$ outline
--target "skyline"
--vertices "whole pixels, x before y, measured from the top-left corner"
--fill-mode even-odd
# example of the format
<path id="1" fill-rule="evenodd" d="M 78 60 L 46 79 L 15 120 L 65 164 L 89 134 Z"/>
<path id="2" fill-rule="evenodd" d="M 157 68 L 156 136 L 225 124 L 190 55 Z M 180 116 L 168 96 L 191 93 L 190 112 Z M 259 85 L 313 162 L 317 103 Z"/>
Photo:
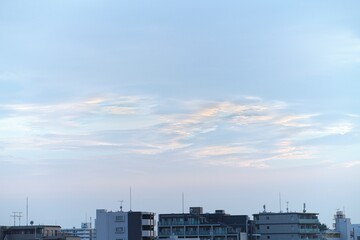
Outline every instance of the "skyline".
<path id="1" fill-rule="evenodd" d="M 270 211 L 278 211 L 280 191 L 284 202 L 290 201 L 290 208 L 300 212 L 305 201 L 310 211 L 320 213 L 319 220 L 329 225 L 336 210 L 345 208 L 353 223 L 360 223 L 359 190 L 355 185 L 359 181 L 360 159 L 360 97 L 360 21 L 358 1 L 291 1 L 279 0 L 250 2 L 246 1 L 167 1 L 161 0 L 147 1 L 43 0 L 33 1 L 14 0 L 0 2 L 0 182 L 1 186 L 0 225 L 11 225 L 10 213 L 24 210 L 26 196 L 30 199 L 30 215 L 36 223 L 57 223 L 65 227 L 78 226 L 85 215 L 94 217 L 95 209 L 104 208 L 111 210 L 119 209 L 117 200 L 124 200 L 126 210 L 129 186 L 133 189 L 133 209 L 157 212 L 181 212 L 181 192 L 185 193 L 187 206 L 203 206 L 206 211 L 223 209 L 234 214 L 251 214 L 260 212 L 264 203 Z"/>

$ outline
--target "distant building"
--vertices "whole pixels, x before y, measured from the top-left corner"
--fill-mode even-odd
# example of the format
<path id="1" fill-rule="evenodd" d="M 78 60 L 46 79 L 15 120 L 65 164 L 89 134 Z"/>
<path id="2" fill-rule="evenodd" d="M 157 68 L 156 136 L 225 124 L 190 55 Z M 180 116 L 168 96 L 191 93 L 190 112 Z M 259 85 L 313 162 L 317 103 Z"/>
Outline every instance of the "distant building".
<path id="1" fill-rule="evenodd" d="M 31 225 L 29 226 L 19 226 L 5 227 L 1 227 L 0 240 L 80 240 L 80 238 L 75 236 L 68 235 L 61 232 L 61 226 L 43 225 Z"/>
<path id="2" fill-rule="evenodd" d="M 96 227 L 96 239 L 101 240 L 155 240 L 155 232 L 154 230 L 155 226 L 154 213 L 146 212 L 135 212 L 131 211 L 127 212 L 119 211 L 114 212 L 103 209 L 98 209 L 96 212 L 95 229 Z"/>
<path id="3" fill-rule="evenodd" d="M 352 224 L 354 237 L 354 240 L 360 240 L 360 224 Z"/>
<path id="4" fill-rule="evenodd" d="M 160 214 L 158 224 L 158 239 L 169 239 L 173 236 L 177 236 L 179 238 L 207 240 L 247 240 L 247 225 L 249 220 L 247 215 L 233 215 L 227 214 L 222 210 L 216 210 L 215 213 L 203 213 L 203 209 L 200 207 L 191 207 L 189 213 L 180 213 Z"/>
<path id="5" fill-rule="evenodd" d="M 340 233 L 340 240 L 348 240 L 353 239 L 352 236 L 352 228 L 351 221 L 350 219 L 345 217 L 345 214 L 341 211 L 337 211 L 335 215 L 334 214 L 334 218 L 335 224 L 334 222 L 335 230 L 336 231 Z"/>
<path id="6" fill-rule="evenodd" d="M 322 238 L 320 239 L 325 240 L 340 240 L 340 233 L 334 230 L 330 230 L 330 229 L 328 230 L 324 230 L 326 231 L 322 232 Z"/>
<path id="7" fill-rule="evenodd" d="M 325 240 L 360 240 L 360 224 L 351 224 L 351 219 L 346 217 L 343 211 L 337 211 L 335 215 L 334 216 L 334 222 L 335 220 L 333 233 L 338 235 L 336 235 L 338 238 L 333 237 L 333 238 L 330 237 L 326 234 L 323 235 Z"/>
<path id="8" fill-rule="evenodd" d="M 92 228 L 91 222 L 87 222 L 89 223 L 83 223 L 81 224 L 81 228 L 75 228 L 75 227 L 71 229 L 61 229 L 61 232 L 69 234 L 80 237 L 80 240 L 95 240 L 95 230 L 96 229 Z"/>
<path id="9" fill-rule="evenodd" d="M 280 212 L 278 213 L 266 212 L 264 206 L 264 211 L 258 214 L 254 214 L 254 228 L 253 232 L 255 233 L 252 239 L 261 240 L 267 240 L 271 239 L 276 240 L 282 240 L 315 239 L 321 240 L 319 225 L 320 226 L 317 213 L 306 213 L 305 208 L 303 212 Z"/>

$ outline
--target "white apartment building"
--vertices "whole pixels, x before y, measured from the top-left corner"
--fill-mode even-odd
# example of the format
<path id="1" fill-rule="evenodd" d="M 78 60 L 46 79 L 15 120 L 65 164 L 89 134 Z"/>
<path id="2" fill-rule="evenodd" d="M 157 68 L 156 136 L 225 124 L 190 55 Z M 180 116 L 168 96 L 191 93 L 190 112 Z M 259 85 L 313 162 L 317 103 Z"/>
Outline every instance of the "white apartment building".
<path id="1" fill-rule="evenodd" d="M 96 232 L 96 238 L 99 240 L 155 240 L 155 234 L 154 227 L 155 229 L 154 213 L 146 212 L 135 212 L 131 211 L 127 212 L 119 211 L 108 211 L 104 209 L 98 209 L 96 212 L 96 218 L 95 222 Z"/>

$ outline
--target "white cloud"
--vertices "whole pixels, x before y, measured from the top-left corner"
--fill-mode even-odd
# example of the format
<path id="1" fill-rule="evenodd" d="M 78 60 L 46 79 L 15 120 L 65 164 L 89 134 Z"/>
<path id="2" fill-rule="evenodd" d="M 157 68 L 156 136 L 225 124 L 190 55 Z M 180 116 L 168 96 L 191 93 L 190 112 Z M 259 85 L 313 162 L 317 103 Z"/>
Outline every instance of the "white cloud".
<path id="1" fill-rule="evenodd" d="M 360 165 L 360 161 L 351 161 L 341 164 L 342 167 L 347 168 L 351 168 L 356 167 Z"/>
<path id="2" fill-rule="evenodd" d="M 136 96 L 114 96 L 93 98 L 71 103 L 45 104 L 9 104 L 0 106 L 9 112 L 0 122 L 0 140 L 3 144 L 4 151 L 17 150 L 59 150 L 85 152 L 89 149 L 99 149 L 116 154 L 126 154 L 130 159 L 142 156 L 152 156 L 166 154 L 167 157 L 180 157 L 187 161 L 195 160 L 200 163 L 242 167 L 271 167 L 279 161 L 286 161 L 294 165 L 301 165 L 302 160 L 317 159 L 319 153 L 316 146 L 307 146 L 303 141 L 334 135 L 344 135 L 352 132 L 355 128 L 350 119 L 339 121 L 331 121 L 327 120 L 327 124 L 322 123 L 318 113 L 294 113 L 288 104 L 277 101 L 227 101 L 211 102 L 197 101 L 197 106 L 189 105 L 180 112 L 161 113 L 156 111 L 156 101 Z"/>

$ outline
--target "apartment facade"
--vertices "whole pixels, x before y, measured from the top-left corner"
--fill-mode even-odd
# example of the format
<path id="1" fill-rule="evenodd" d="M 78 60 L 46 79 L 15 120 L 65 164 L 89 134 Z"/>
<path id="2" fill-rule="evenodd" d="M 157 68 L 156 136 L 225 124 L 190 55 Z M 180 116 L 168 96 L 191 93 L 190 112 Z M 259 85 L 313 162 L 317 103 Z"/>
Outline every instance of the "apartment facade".
<path id="1" fill-rule="evenodd" d="M 146 212 L 138 212 L 128 211 L 130 212 L 116 211 L 114 212 L 103 209 L 98 209 L 96 212 L 96 218 L 95 222 L 96 232 L 96 239 L 101 240 L 155 240 L 155 222 L 154 218 L 156 213 Z"/>
<path id="2" fill-rule="evenodd" d="M 96 229 L 92 228 L 91 222 L 87 222 L 85 223 L 81 223 L 81 227 L 79 228 L 75 228 L 65 229 L 61 229 L 61 232 L 77 236 L 81 239 L 79 240 L 95 240 L 95 230 Z"/>
<path id="3" fill-rule="evenodd" d="M 306 239 L 319 240 L 321 239 L 319 225 L 320 227 L 320 223 L 318 219 L 318 213 L 294 212 L 280 212 L 278 213 L 266 212 L 265 211 L 258 214 L 254 214 L 253 229 L 253 235 L 252 239 L 261 240 L 267 240 L 271 239 L 276 240 L 295 240 Z"/>
<path id="4" fill-rule="evenodd" d="M 61 226 L 43 225 L 31 225 L 29 226 L 19 226 L 5 227 L 1 227 L 0 240 L 80 240 L 80 238 L 78 237 L 67 234 L 61 232 Z"/>
<path id="5" fill-rule="evenodd" d="M 247 240 L 247 233 L 248 215 L 233 215 L 227 214 L 222 210 L 216 210 L 215 213 L 203 213 L 202 207 L 191 207 L 188 213 L 159 214 L 158 229 L 158 239 L 167 239 L 173 236 L 184 239 L 217 240 Z"/>

